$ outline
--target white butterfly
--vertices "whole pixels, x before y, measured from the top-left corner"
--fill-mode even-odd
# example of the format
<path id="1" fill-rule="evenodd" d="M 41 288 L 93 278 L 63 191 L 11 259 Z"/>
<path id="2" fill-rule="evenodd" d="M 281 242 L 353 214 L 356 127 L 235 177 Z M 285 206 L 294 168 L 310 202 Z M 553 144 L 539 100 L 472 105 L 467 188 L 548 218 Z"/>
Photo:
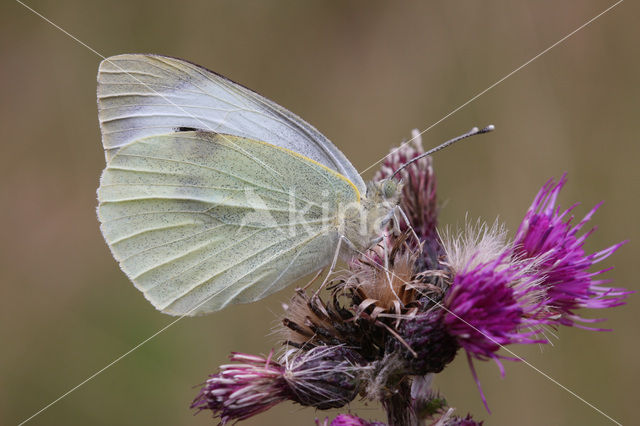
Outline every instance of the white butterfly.
<path id="1" fill-rule="evenodd" d="M 311 273 L 328 266 L 340 251 L 345 255 L 350 249 L 365 250 L 377 239 L 380 225 L 388 220 L 398 200 L 398 186 L 392 180 L 366 186 L 356 169 L 326 137 L 293 113 L 246 88 L 201 67 L 179 59 L 153 55 L 128 54 L 111 57 L 101 63 L 98 76 L 98 113 L 107 163 L 98 191 L 98 214 L 103 235 L 122 269 L 158 310 L 175 315 L 192 315 L 216 311 L 230 304 L 256 301 Z"/>

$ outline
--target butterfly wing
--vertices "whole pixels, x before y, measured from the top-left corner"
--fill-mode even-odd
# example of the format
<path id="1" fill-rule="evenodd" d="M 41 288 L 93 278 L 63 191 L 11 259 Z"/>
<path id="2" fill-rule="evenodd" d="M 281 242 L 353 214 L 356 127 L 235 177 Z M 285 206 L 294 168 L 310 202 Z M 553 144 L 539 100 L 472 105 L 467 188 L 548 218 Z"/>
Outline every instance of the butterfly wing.
<path id="1" fill-rule="evenodd" d="M 359 202 L 358 190 L 347 179 L 335 172 L 296 153 L 269 144 L 238 137 L 204 132 L 181 132 L 147 137 L 124 146 L 112 157 L 103 173 L 98 191 L 98 214 L 103 234 L 121 268 L 156 308 L 172 315 L 192 315 L 219 310 L 229 304 L 256 301 L 284 287 L 299 278 L 329 264 L 337 242 L 337 203 Z"/>
<path id="2" fill-rule="evenodd" d="M 108 58 L 100 64 L 98 76 L 98 108 L 104 148 L 108 159 L 119 149 L 143 137 L 169 133 L 181 128 L 190 128 L 234 135 L 267 142 L 301 154 L 345 176 L 354 183 L 361 193 L 365 193 L 366 187 L 360 175 L 342 153 L 324 136 L 312 126 L 291 112 L 245 87 L 201 67 L 179 59 L 155 55 L 127 54 Z"/>

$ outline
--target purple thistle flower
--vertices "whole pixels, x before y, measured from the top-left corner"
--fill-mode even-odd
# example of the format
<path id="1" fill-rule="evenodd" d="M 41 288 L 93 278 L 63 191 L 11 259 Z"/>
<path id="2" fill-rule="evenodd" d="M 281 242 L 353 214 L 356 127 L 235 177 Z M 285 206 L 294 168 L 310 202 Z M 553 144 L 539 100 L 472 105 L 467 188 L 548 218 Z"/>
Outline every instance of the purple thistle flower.
<path id="1" fill-rule="evenodd" d="M 400 206 L 407 216 L 414 230 L 423 244 L 422 269 L 438 269 L 438 257 L 443 253 L 436 230 L 437 220 L 436 180 L 431 157 L 424 157 L 400 171 L 399 176 L 404 185 L 402 189 L 402 196 L 400 200 Z M 392 150 L 384 160 L 380 169 L 374 177 L 373 181 L 379 181 L 389 177 L 403 165 L 425 152 L 423 148 L 420 133 L 413 129 L 411 142 L 403 144 L 399 147 Z M 408 229 L 408 225 L 403 218 L 399 218 L 399 227 L 402 232 Z"/>
<path id="2" fill-rule="evenodd" d="M 540 305 L 531 302 L 536 299 L 537 291 L 535 278 L 523 274 L 523 270 L 505 262 L 505 254 L 495 260 L 474 265 L 472 257 L 469 266 L 456 273 L 452 284 L 444 298 L 444 304 L 446 311 L 442 319 L 450 335 L 455 336 L 459 345 L 465 349 L 471 371 L 486 409 L 490 411 L 473 364 L 473 358 L 484 360 L 494 359 L 504 377 L 505 371 L 500 359 L 519 360 L 500 355 L 496 352 L 503 346 L 516 343 L 521 344 L 548 343 L 546 339 L 535 339 L 536 335 L 540 334 L 540 327 L 543 322 L 536 318 Z"/>
<path id="3" fill-rule="evenodd" d="M 267 358 L 245 354 L 235 353 L 229 358 L 235 362 L 244 362 L 244 364 L 232 364 L 220 366 L 220 373 L 211 375 L 190 407 L 200 411 L 209 409 L 213 411 L 214 416 L 220 416 L 221 424 L 225 424 L 229 421 L 246 419 L 264 411 L 291 397 L 291 392 L 284 377 L 285 368 L 271 359 L 272 354 Z"/>
<path id="4" fill-rule="evenodd" d="M 483 421 L 478 422 L 474 420 L 470 414 L 463 418 L 455 416 L 449 418 L 442 422 L 442 426 L 483 426 Z"/>
<path id="5" fill-rule="evenodd" d="M 611 288 L 602 286 L 609 281 L 592 279 L 609 270 L 605 269 L 594 272 L 588 272 L 591 266 L 607 258 L 625 243 L 619 243 L 591 254 L 585 254 L 583 247 L 585 241 L 595 228 L 580 236 L 576 235 L 590 219 L 601 204 L 596 205 L 575 227 L 571 223 L 574 217 L 570 214 L 577 204 L 562 212 L 556 202 L 558 194 L 566 182 L 566 173 L 556 184 L 552 178 L 543 186 L 535 198 L 516 234 L 513 254 L 516 259 L 535 258 L 539 272 L 543 277 L 542 285 L 546 294 L 546 304 L 549 311 L 548 322 L 554 324 L 572 326 L 577 322 L 594 322 L 600 320 L 589 320 L 580 317 L 573 312 L 579 308 L 606 308 L 622 305 L 624 300 L 631 292 L 618 288 Z"/>
<path id="6" fill-rule="evenodd" d="M 348 414 L 340 414 L 329 424 L 326 418 L 322 426 L 386 426 L 385 423 L 379 422 L 369 422 L 365 420 L 354 415 Z M 316 425 L 320 426 L 320 422 L 316 419 Z"/>
<path id="7" fill-rule="evenodd" d="M 449 334 L 456 337 L 459 345 L 465 349 L 470 356 L 482 360 L 494 359 L 505 374 L 498 358 L 505 358 L 497 354 L 501 346 L 515 343 L 526 344 L 547 342 L 533 337 L 538 334 L 541 321 L 524 316 L 528 312 L 535 313 L 538 307 L 530 302 L 537 290 L 533 283 L 533 279 L 510 265 L 505 264 L 504 255 L 498 259 L 466 268 L 456 273 L 444 299 L 445 311 L 443 321 Z M 523 331 L 524 327 L 530 330 Z"/>
<path id="8" fill-rule="evenodd" d="M 235 353 L 229 358 L 235 362 L 245 362 L 241 364 L 229 364 L 220 366 L 220 372 L 210 376 L 190 407 L 200 410 L 211 409 L 214 415 L 220 417 L 222 425 L 232 420 L 243 420 L 265 411 L 283 401 L 290 400 L 305 406 L 313 406 L 320 409 L 339 408 L 353 400 L 359 391 L 358 362 L 360 358 L 357 354 L 342 346 L 320 346 L 305 352 L 288 353 L 281 364 L 272 360 L 272 353 L 267 358 L 245 354 Z"/>
<path id="9" fill-rule="evenodd" d="M 386 412 L 388 425 L 429 424 L 444 426 L 477 426 L 482 424 L 469 416 L 456 416 L 444 397 L 431 388 L 431 379 L 448 365 L 463 347 L 483 402 L 489 411 L 474 365 L 475 360 L 495 361 L 504 377 L 503 359 L 521 360 L 499 354 L 500 349 L 509 344 L 549 343 L 542 332 L 545 326 L 570 325 L 592 321 L 578 317 L 574 311 L 579 308 L 603 308 L 621 305 L 631 291 L 603 286 L 607 282 L 594 278 L 607 270 L 588 272 L 592 265 L 606 259 L 624 243 L 587 255 L 582 247 L 593 230 L 577 235 L 598 208 L 599 203 L 578 224 L 571 224 L 574 206 L 562 212 L 556 205 L 558 194 L 566 182 L 564 175 L 558 183 L 549 180 L 536 196 L 512 242 L 508 241 L 506 228 L 497 222 L 490 226 L 479 221 L 456 236 L 436 233 L 437 214 L 435 184 L 431 158 L 427 157 L 408 165 L 397 173 L 403 183 L 400 206 L 405 214 L 393 218 L 403 233 L 387 232 L 376 246 L 348 261 L 348 270 L 329 282 L 330 299 L 324 301 L 317 293 L 308 298 L 304 290 L 297 290 L 282 319 L 284 344 L 293 348 L 278 359 L 234 353 L 230 359 L 238 364 L 223 365 L 217 374 L 211 375 L 191 405 L 198 410 L 210 409 L 224 424 L 249 418 L 286 400 L 318 409 L 342 408 L 360 394 L 364 399 L 377 400 Z M 424 152 L 418 133 L 414 132 L 414 141 L 389 154 L 374 180 L 386 179 L 407 162 Z M 316 419 L 316 426 L 385 426 L 385 423 L 367 421 L 352 414 L 340 414 L 333 421 Z"/>

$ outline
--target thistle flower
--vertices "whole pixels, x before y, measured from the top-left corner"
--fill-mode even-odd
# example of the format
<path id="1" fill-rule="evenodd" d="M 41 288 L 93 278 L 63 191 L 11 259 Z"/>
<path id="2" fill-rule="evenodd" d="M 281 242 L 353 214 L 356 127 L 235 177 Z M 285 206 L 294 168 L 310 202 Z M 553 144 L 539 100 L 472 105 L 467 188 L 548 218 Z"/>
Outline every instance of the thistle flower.
<path id="1" fill-rule="evenodd" d="M 539 304 L 531 304 L 538 292 L 536 278 L 523 273 L 523 270 L 505 262 L 505 254 L 494 260 L 478 264 L 471 263 L 467 268 L 457 272 L 443 302 L 446 312 L 443 316 L 443 321 L 448 333 L 456 338 L 458 344 L 465 349 L 471 371 L 486 409 L 490 412 L 472 360 L 494 360 L 498 366 L 503 377 L 505 372 L 500 359 L 518 360 L 499 355 L 497 351 L 506 345 L 515 344 L 547 343 L 546 339 L 536 338 L 541 332 L 542 321 L 538 319 L 537 311 L 541 308 Z"/>
<path id="2" fill-rule="evenodd" d="M 342 276 L 337 288 L 351 294 L 355 304 L 359 305 L 359 310 L 364 311 L 366 307 L 373 306 L 375 311 L 374 317 L 381 312 L 398 314 L 407 313 L 407 309 L 411 309 L 422 293 L 426 291 L 439 291 L 422 280 L 416 279 L 420 255 L 408 242 L 411 232 L 407 230 L 399 236 L 393 239 L 386 238 L 379 244 L 358 257 L 353 259 L 348 272 Z M 359 301 L 367 303 L 361 306 Z"/>
<path id="3" fill-rule="evenodd" d="M 603 286 L 607 281 L 593 278 L 609 270 L 605 269 L 594 272 L 588 272 L 591 266 L 605 259 L 615 252 L 624 242 L 619 243 L 591 254 L 585 254 L 583 247 L 585 241 L 595 228 L 580 236 L 576 235 L 591 218 L 601 204 L 596 205 L 576 226 L 571 224 L 573 217 L 571 213 L 576 204 L 564 211 L 556 206 L 557 196 L 566 182 L 566 173 L 556 184 L 552 178 L 543 186 L 535 198 L 516 234 L 513 253 L 514 258 L 534 258 L 539 262 L 539 272 L 544 278 L 541 284 L 546 293 L 547 306 L 553 315 L 549 315 L 549 322 L 553 324 L 572 326 L 579 322 L 593 322 L 599 320 L 589 320 L 578 316 L 573 312 L 579 308 L 606 308 L 622 305 L 624 300 L 631 292 L 618 288 L 611 288 Z"/>
<path id="4" fill-rule="evenodd" d="M 379 422 L 369 422 L 365 420 L 354 415 L 348 414 L 339 414 L 330 424 L 326 418 L 322 424 L 316 419 L 316 425 L 319 426 L 387 426 L 383 423 Z"/>
<path id="5" fill-rule="evenodd" d="M 447 235 L 443 238 L 448 264 L 452 275 L 451 284 L 443 300 L 444 311 L 443 322 L 448 332 L 457 339 L 458 344 L 465 349 L 469 356 L 481 360 L 494 359 L 503 372 L 497 352 L 501 346 L 517 343 L 523 344 L 542 343 L 547 341 L 533 337 L 541 331 L 543 305 L 541 301 L 543 294 L 539 287 L 540 277 L 535 274 L 535 262 L 513 262 L 510 256 L 511 247 L 506 241 L 506 230 L 496 222 L 492 226 L 482 225 L 467 225 L 466 232 L 454 237 Z"/>
<path id="6" fill-rule="evenodd" d="M 221 423 L 225 424 L 229 421 L 246 419 L 262 412 L 293 396 L 285 378 L 285 368 L 271 359 L 271 355 L 266 358 L 245 354 L 235 353 L 229 358 L 235 362 L 243 362 L 243 364 L 222 365 L 218 374 L 211 375 L 190 407 L 200 410 L 211 409 L 215 417 L 220 417 Z"/>
<path id="7" fill-rule="evenodd" d="M 292 400 L 306 406 L 312 406 L 319 409 L 340 408 L 353 400 L 360 391 L 360 377 L 363 361 L 362 357 L 356 352 L 343 346 L 320 346 L 307 351 L 296 351 L 285 355 L 286 369 L 284 377 L 288 384 L 293 394 Z"/>
<path id="8" fill-rule="evenodd" d="M 222 425 L 232 420 L 243 420 L 260 413 L 288 399 L 304 406 L 313 406 L 320 409 L 340 408 L 355 398 L 359 390 L 358 368 L 357 363 L 361 361 L 357 354 L 341 346 L 324 346 L 301 353 L 287 353 L 281 363 L 273 361 L 270 356 L 266 358 L 246 354 L 234 353 L 230 360 L 244 364 L 230 364 L 220 366 L 220 373 L 211 375 L 190 407 L 200 410 L 211 409 L 215 417 L 220 417 Z"/>
<path id="9" fill-rule="evenodd" d="M 394 341 L 394 351 L 401 354 L 404 359 L 405 374 L 422 376 L 431 373 L 439 373 L 454 359 L 457 352 L 460 347 L 455 336 L 447 330 L 446 325 L 443 321 L 443 310 L 438 309 L 404 320 L 401 324 L 398 331 L 404 342 Z"/>
<path id="10" fill-rule="evenodd" d="M 529 295 L 525 289 L 536 290 L 527 280 L 532 278 L 522 276 L 516 268 L 505 267 L 503 257 L 496 260 L 457 273 L 444 300 L 446 311 L 443 321 L 448 331 L 471 356 L 481 360 L 493 359 L 497 361 L 500 356 L 496 353 L 502 346 L 515 343 L 527 344 L 542 343 L 546 341 L 532 338 L 539 330 L 522 332 L 524 327 L 535 327 L 539 322 L 524 317 L 526 304 L 522 303 Z M 524 288 L 518 300 L 518 294 L 513 288 Z"/>
<path id="11" fill-rule="evenodd" d="M 448 426 L 482 426 L 484 422 L 480 421 L 480 422 L 475 421 L 469 413 L 468 415 L 463 418 L 462 417 L 454 416 L 444 419 L 439 419 L 437 425 Z"/>
<path id="12" fill-rule="evenodd" d="M 439 265 L 438 259 L 442 252 L 436 230 L 437 220 L 436 178 L 433 170 L 431 157 L 424 157 L 408 166 L 399 172 L 399 176 L 404 183 L 400 206 L 411 224 L 407 224 L 404 218 L 398 218 L 400 231 L 405 231 L 411 226 L 423 243 L 420 269 L 436 269 Z M 409 161 L 425 152 L 422 146 L 422 140 L 418 129 L 413 129 L 411 141 L 392 150 L 384 160 L 380 169 L 375 175 L 373 181 L 379 181 L 389 177 L 398 169 Z"/>
<path id="13" fill-rule="evenodd" d="M 327 287 L 331 295 L 324 300 L 317 293 L 310 297 L 300 289 L 286 306 L 280 334 L 288 350 L 278 360 L 236 353 L 230 358 L 238 364 L 220 366 L 220 373 L 211 375 L 191 406 L 199 410 L 209 409 L 224 423 L 248 418 L 286 400 L 320 409 L 343 407 L 357 396 L 379 402 L 386 412 L 389 425 L 477 426 L 483 424 L 470 417 L 456 417 L 444 398 L 431 388 L 431 379 L 453 360 L 460 348 L 464 349 L 483 401 L 487 405 L 474 366 L 475 361 L 495 360 L 504 376 L 503 359 L 518 360 L 498 354 L 503 345 L 549 343 L 542 333 L 544 326 L 571 325 L 587 321 L 573 312 L 581 307 L 602 308 L 621 305 L 630 291 L 604 287 L 605 282 L 594 278 L 607 270 L 589 272 L 590 267 L 611 255 L 621 244 L 587 255 L 582 246 L 592 231 L 577 235 L 599 206 L 594 207 L 578 225 L 571 225 L 573 207 L 563 211 L 556 207 L 557 195 L 567 179 L 547 182 L 537 195 L 512 241 L 508 241 L 506 229 L 496 221 L 492 226 L 482 224 L 468 225 L 465 231 L 455 236 L 436 234 L 436 208 L 435 181 L 430 157 L 425 157 L 401 170 L 398 174 L 403 181 L 401 207 L 406 216 L 393 217 L 402 233 L 385 233 L 378 245 L 348 260 L 348 269 L 335 277 Z M 414 141 L 389 154 L 375 180 L 388 178 L 405 163 L 424 152 L 418 133 L 414 132 Z M 315 421 L 318 426 L 384 426 L 349 414 L 341 414 L 333 420 Z"/>

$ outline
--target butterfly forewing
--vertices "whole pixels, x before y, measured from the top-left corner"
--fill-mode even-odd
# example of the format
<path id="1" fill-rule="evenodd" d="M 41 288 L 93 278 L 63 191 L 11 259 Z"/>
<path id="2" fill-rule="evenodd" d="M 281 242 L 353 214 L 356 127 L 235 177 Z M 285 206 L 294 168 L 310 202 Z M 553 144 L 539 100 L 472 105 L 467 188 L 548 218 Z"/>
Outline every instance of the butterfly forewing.
<path id="1" fill-rule="evenodd" d="M 179 59 L 153 55 L 127 54 L 108 58 L 101 63 L 98 78 L 98 107 L 103 143 L 108 161 L 122 147 L 144 137 L 168 133 L 187 128 L 229 134 L 266 142 L 297 152 L 334 170 L 350 179 L 361 193 L 365 193 L 365 184 L 353 166 L 332 143 L 312 126 L 291 112 L 254 92 L 206 69 Z"/>

